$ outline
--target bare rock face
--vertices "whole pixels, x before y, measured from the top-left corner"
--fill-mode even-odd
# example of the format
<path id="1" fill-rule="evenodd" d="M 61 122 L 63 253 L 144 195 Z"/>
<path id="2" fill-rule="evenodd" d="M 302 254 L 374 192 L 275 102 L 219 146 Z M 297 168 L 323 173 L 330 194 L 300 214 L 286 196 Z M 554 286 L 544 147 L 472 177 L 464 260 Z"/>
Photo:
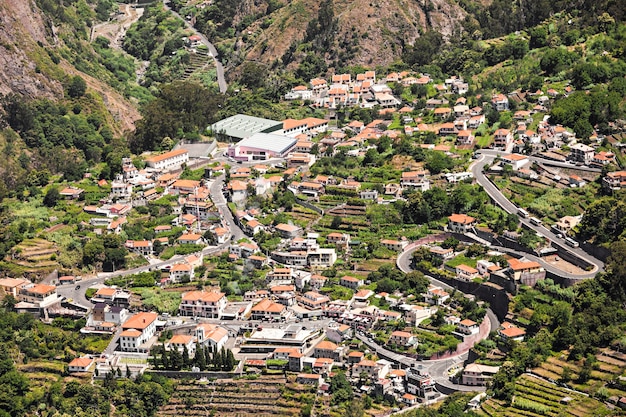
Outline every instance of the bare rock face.
<path id="1" fill-rule="evenodd" d="M 338 23 L 338 29 L 336 33 L 336 46 L 339 50 L 344 64 L 371 66 L 390 64 L 400 57 L 404 45 L 412 44 L 420 35 L 421 31 L 436 30 L 448 39 L 459 27 L 467 13 L 453 0 L 334 0 L 334 13 Z M 247 29 L 245 41 L 238 44 L 238 53 L 242 59 L 271 63 L 282 56 L 294 42 L 303 39 L 309 21 L 317 16 L 321 0 L 296 0 L 271 15 L 272 24 L 265 28 L 258 20 Z M 322 56 L 329 51 L 319 51 Z M 249 4 L 251 0 L 243 2 Z"/>
<path id="2" fill-rule="evenodd" d="M 38 47 L 37 42 L 44 46 L 49 43 L 46 35 L 53 36 L 51 24 L 43 19 L 33 2 L 29 0 L 0 0 L 0 69 L 0 95 L 12 92 L 31 97 L 57 97 L 63 95 L 63 88 L 59 82 L 50 79 L 38 72 L 36 64 L 30 55 Z"/>

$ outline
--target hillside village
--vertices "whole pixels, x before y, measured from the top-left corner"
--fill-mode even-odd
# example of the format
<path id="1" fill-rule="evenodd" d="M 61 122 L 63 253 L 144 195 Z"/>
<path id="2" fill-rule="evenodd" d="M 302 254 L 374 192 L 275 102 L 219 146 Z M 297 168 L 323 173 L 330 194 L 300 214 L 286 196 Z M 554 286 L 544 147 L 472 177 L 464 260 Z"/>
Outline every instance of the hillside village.
<path id="1" fill-rule="evenodd" d="M 53 274 L 42 283 L 16 278 L 2 278 L 0 288 L 15 298 L 14 309 L 48 320 L 58 316 L 86 317 L 82 333 L 112 335 L 111 344 L 100 357 L 77 357 L 68 363 L 69 373 L 88 373 L 99 379 L 123 366 L 133 375 L 149 369 L 182 369 L 201 374 L 207 367 L 203 352 L 232 354 L 236 374 L 279 369 L 295 373 L 297 382 L 315 385 L 324 393 L 335 370 L 344 369 L 356 391 L 382 397 L 406 406 L 437 400 L 441 392 L 484 390 L 499 367 L 462 362 L 461 356 L 494 332 L 502 345 L 525 339 L 525 321 L 512 314 L 499 319 L 486 314 L 485 302 L 414 272 L 411 290 L 384 291 L 361 272 L 352 275 L 347 267 L 358 250 L 378 251 L 393 262 L 408 252 L 416 265 L 425 260 L 434 268 L 429 271 L 447 282 L 484 283 L 515 293 L 521 285 L 533 286 L 547 278 L 560 278 L 546 257 L 562 254 L 545 237 L 524 256 L 511 256 L 499 246 L 519 247 L 519 229 L 495 233 L 467 213 L 451 213 L 433 239 L 412 239 L 383 231 L 366 241 L 343 226 L 343 218 L 364 218 L 368 207 L 391 205 L 417 192 L 472 183 L 475 178 L 471 166 L 486 156 L 480 150 L 498 151 L 484 170 L 491 176 L 517 177 L 529 184 L 549 182 L 559 188 L 583 188 L 600 174 L 607 193 L 623 188 L 626 172 L 605 170 L 620 163 L 610 139 L 594 135 L 590 141 L 579 141 L 571 131 L 550 124 L 546 113 L 554 96 L 573 92 L 569 86 L 562 91 L 502 94 L 485 97 L 466 97 L 469 84 L 457 76 L 436 84 L 427 74 L 392 73 L 379 80 L 373 70 L 352 77 L 348 74 L 334 75 L 331 80 L 313 79 L 308 86 L 296 86 L 284 99 L 301 101 L 313 107 L 337 112 L 345 108 L 375 109 L 379 118 L 369 122 L 312 118 L 276 121 L 243 115 L 231 116 L 208 128 L 222 144 L 182 145 L 162 154 L 142 155 L 139 168 L 136 159 L 124 158 L 122 173 L 112 182 L 88 177 L 62 186 L 58 197 L 82 209 L 80 227 L 99 235 L 136 236 L 123 241 L 123 249 L 140 261 L 130 274 L 114 267 L 100 278 Z M 433 173 L 422 163 L 400 166 L 376 184 L 364 175 L 342 177 L 314 168 L 321 157 L 360 160 L 391 147 L 399 147 L 406 138 L 420 138 L 420 152 L 439 153 L 454 163 Z M 180 288 L 175 311 L 140 311 L 127 285 L 145 278 L 159 289 Z M 204 280 L 208 262 L 217 253 L 234 269 L 260 277 L 251 288 L 237 293 Z M 291 217 L 285 208 L 259 204 L 261 198 L 284 196 L 289 191 L 309 215 L 337 217 L 337 224 L 319 227 L 308 217 Z M 569 235 L 582 216 L 565 216 L 548 225 L 570 248 L 579 246 Z M 394 92 L 399 84 L 413 92 L 424 87 L 431 98 L 408 103 Z M 431 359 L 453 358 L 444 373 L 430 374 Z M 164 365 L 171 352 L 182 355 L 178 365 Z M 523 221 L 531 215 L 523 206 L 513 213 Z M 84 301 L 66 296 L 93 291 Z M 92 196 L 84 190 L 85 184 L 101 190 Z M 529 223 L 543 227 L 541 218 L 531 217 Z M 160 221 L 143 224 L 148 213 Z"/>

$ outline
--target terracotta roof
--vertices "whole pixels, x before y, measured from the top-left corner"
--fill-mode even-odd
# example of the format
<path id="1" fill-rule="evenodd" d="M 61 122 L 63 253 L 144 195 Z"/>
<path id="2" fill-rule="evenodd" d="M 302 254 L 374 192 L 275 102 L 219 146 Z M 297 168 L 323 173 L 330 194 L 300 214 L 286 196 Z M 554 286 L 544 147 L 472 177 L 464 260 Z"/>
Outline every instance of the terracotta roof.
<path id="1" fill-rule="evenodd" d="M 26 289 L 29 293 L 40 294 L 46 294 L 52 292 L 56 290 L 56 286 L 41 284 L 37 284 L 32 287 Z"/>
<path id="2" fill-rule="evenodd" d="M 133 316 L 126 321 L 122 326 L 123 329 L 133 329 L 142 330 L 146 328 L 154 322 L 158 317 L 157 313 L 149 312 L 141 312 L 143 313 L 138 313 Z"/>
<path id="3" fill-rule="evenodd" d="M 316 345 L 315 348 L 315 349 L 326 350 L 332 350 L 332 351 L 336 350 L 338 346 L 334 343 L 329 341 L 322 341 Z"/>
<path id="4" fill-rule="evenodd" d="M 171 344 L 182 344 L 186 345 L 192 341 L 193 341 L 193 336 L 187 335 L 178 334 L 173 336 L 172 337 L 169 342 Z"/>
<path id="5" fill-rule="evenodd" d="M 517 259 L 513 258 L 506 261 L 508 262 L 508 263 L 511 268 L 512 269 L 516 271 L 521 270 L 528 269 L 541 268 L 540 264 L 534 261 L 521 261 Z"/>
<path id="6" fill-rule="evenodd" d="M 175 150 L 159 155 L 152 156 L 148 158 L 146 158 L 146 162 L 151 162 L 155 163 L 158 162 L 174 157 L 188 153 L 188 151 L 184 149 L 177 149 L 179 150 Z"/>
<path id="7" fill-rule="evenodd" d="M 85 357 L 79 357 L 81 358 L 76 358 L 71 361 L 68 366 L 71 367 L 80 367 L 85 368 L 89 367 L 92 363 L 93 359 Z"/>
<path id="8" fill-rule="evenodd" d="M 183 301 L 196 301 L 215 302 L 219 301 L 221 298 L 225 297 L 225 294 L 220 292 L 191 291 L 189 292 L 183 293 L 182 298 Z"/>
<path id="9" fill-rule="evenodd" d="M 476 219 L 472 217 L 468 216 L 464 214 L 453 214 L 447 218 L 454 223 L 469 224 L 473 223 Z"/>
<path id="10" fill-rule="evenodd" d="M 463 325 L 468 327 L 477 325 L 477 323 L 476 322 L 469 319 L 465 319 L 459 322 L 459 324 Z"/>

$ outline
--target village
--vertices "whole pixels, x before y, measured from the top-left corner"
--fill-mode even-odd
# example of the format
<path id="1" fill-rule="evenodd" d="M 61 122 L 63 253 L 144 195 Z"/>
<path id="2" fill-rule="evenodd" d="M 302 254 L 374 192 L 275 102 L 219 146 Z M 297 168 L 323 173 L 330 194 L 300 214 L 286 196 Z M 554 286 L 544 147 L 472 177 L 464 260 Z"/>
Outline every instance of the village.
<path id="1" fill-rule="evenodd" d="M 511 316 L 496 318 L 482 301 L 428 275 L 417 277 L 410 290 L 382 291 L 362 273 L 348 273 L 354 252 L 377 250 L 407 273 L 417 273 L 401 265 L 425 260 L 448 282 L 491 283 L 509 291 L 561 275 L 546 255 L 557 261 L 563 255 L 550 245 L 559 240 L 574 252 L 580 243 L 567 236 L 583 216 L 565 216 L 548 225 L 522 207 L 511 212 L 530 227 L 543 227 L 538 250 L 511 257 L 475 217 L 456 212 L 442 220 L 440 233 L 426 243 L 382 230 L 369 242 L 347 230 L 339 230 L 344 217 L 364 217 L 366 207 L 390 205 L 412 193 L 429 191 L 435 185 L 453 186 L 478 180 L 472 167 L 483 161 L 487 175 L 506 175 L 563 189 L 582 188 L 601 175 L 605 191 L 620 190 L 626 183 L 626 172 L 602 169 L 617 162 L 614 152 L 606 150 L 607 138 L 595 135 L 583 144 L 571 131 L 550 124 L 545 114 L 553 97 L 572 92 L 571 87 L 524 95 L 517 93 L 465 98 L 470 86 L 457 76 L 437 85 L 427 74 L 393 73 L 379 80 L 373 70 L 352 78 L 349 74 L 311 80 L 309 86 L 296 86 L 284 99 L 304 101 L 314 108 L 337 112 L 346 107 L 377 108 L 380 118 L 367 123 L 353 120 L 340 127 L 336 121 L 318 118 L 272 120 L 237 114 L 207 127 L 217 141 L 199 144 L 180 144 L 172 151 L 141 156 L 140 168 L 132 158 L 123 159 L 122 172 L 113 182 L 91 178 L 63 186 L 60 197 L 82 209 L 82 227 L 98 235 L 130 236 L 129 227 L 141 229 L 123 242 L 126 251 L 141 262 L 127 271 L 111 268 L 92 277 L 56 273 L 39 282 L 15 278 L 0 278 L 0 289 L 16 298 L 15 309 L 48 320 L 56 316 L 84 317 L 87 321 L 81 332 L 113 336 L 110 346 L 99 357 L 77 357 L 67 364 L 69 373 L 89 373 L 98 379 L 125 367 L 133 376 L 154 366 L 155 348 L 178 352 L 188 358 L 187 371 L 202 378 L 207 376 L 192 361 L 200 348 L 212 352 L 231 351 L 237 362 L 233 375 L 278 370 L 295 373 L 297 381 L 327 391 L 329 378 L 338 369 L 345 370 L 356 391 L 392 399 L 409 407 L 455 391 L 483 391 L 499 367 L 467 362 L 467 352 L 494 332 L 502 344 L 524 340 L 525 328 Z M 454 162 L 454 168 L 431 173 L 422 163 L 403 167 L 377 183 L 370 177 L 329 175 L 314 168 L 319 158 L 337 156 L 363 160 L 386 141 L 398 147 L 403 138 L 428 137 L 430 142 L 418 145 L 422 151 L 440 153 Z M 182 288 L 176 311 L 143 311 L 131 302 L 133 296 L 129 281 L 153 275 L 155 288 Z M 219 285 L 193 284 L 204 279 L 209 259 L 219 255 L 238 272 L 258 276 L 255 286 L 227 294 Z M 308 218 L 286 217 L 284 207 L 263 208 L 258 199 L 289 192 L 311 215 L 338 217 L 338 224 L 319 227 Z M 419 109 L 402 105 L 389 83 L 412 89 L 416 85 L 437 93 Z M 572 252 L 564 276 L 589 273 L 589 263 L 576 265 L 577 254 Z M 84 183 L 99 187 L 107 196 L 96 200 L 85 196 Z M 499 236 L 514 248 L 521 234 L 509 229 Z M 503 113 L 509 115 L 512 127 L 500 127 Z M 490 123 L 485 114 L 495 112 L 498 121 Z M 153 202 L 160 202 L 160 212 L 150 212 Z M 325 274 L 341 265 L 341 275 Z M 165 221 L 157 224 L 144 221 L 150 217 Z"/>

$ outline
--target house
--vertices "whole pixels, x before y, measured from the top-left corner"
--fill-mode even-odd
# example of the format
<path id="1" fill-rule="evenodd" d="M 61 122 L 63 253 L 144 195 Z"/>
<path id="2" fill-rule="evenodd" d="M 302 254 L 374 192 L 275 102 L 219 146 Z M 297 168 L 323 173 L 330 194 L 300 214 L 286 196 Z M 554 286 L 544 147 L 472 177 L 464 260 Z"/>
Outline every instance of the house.
<path id="1" fill-rule="evenodd" d="M 498 333 L 501 338 L 505 340 L 514 340 L 519 342 L 523 341 L 525 336 L 526 332 L 525 330 L 520 328 L 509 322 L 503 322 L 498 330 Z"/>
<path id="2" fill-rule="evenodd" d="M 122 182 L 118 181 L 113 181 L 111 184 L 111 194 L 113 197 L 126 198 L 130 197 L 132 195 L 132 191 L 133 187 L 132 184 Z"/>
<path id="3" fill-rule="evenodd" d="M 429 171 L 410 171 L 406 172 L 402 172 L 400 185 L 403 187 L 407 187 L 411 188 L 418 189 L 423 192 L 430 189 L 430 183 L 428 179 Z"/>
<path id="4" fill-rule="evenodd" d="M 313 358 L 327 358 L 331 359 L 336 362 L 340 362 L 343 355 L 343 350 L 339 346 L 332 342 L 328 341 L 321 341 L 315 346 L 313 354 Z"/>
<path id="5" fill-rule="evenodd" d="M 466 233 L 472 231 L 476 223 L 476 219 L 470 216 L 463 214 L 453 214 L 448 217 L 448 222 L 447 229 L 452 232 L 461 233 Z"/>
<path id="6" fill-rule="evenodd" d="M 320 309 L 327 306 L 330 301 L 330 298 L 315 291 L 308 291 L 299 299 L 299 303 L 309 309 L 314 310 Z"/>
<path id="7" fill-rule="evenodd" d="M 513 139 L 513 135 L 509 129 L 501 129 L 503 128 L 495 130 L 493 144 L 494 149 L 501 149 L 506 150 L 508 146 L 512 143 Z"/>
<path id="8" fill-rule="evenodd" d="M 347 276 L 343 276 L 340 280 L 340 285 L 349 288 L 353 290 L 357 290 L 358 288 L 364 284 L 364 281 L 360 279 L 350 276 L 345 275 Z"/>
<path id="9" fill-rule="evenodd" d="M 479 276 L 478 270 L 472 267 L 462 264 L 461 264 L 456 267 L 456 275 L 457 279 L 465 281 L 471 281 Z"/>
<path id="10" fill-rule="evenodd" d="M 177 149 L 158 155 L 152 156 L 146 159 L 146 165 L 151 168 L 162 171 L 173 170 L 180 168 L 184 164 L 186 164 L 189 160 L 189 154 L 187 150 L 183 149 Z"/>
<path id="11" fill-rule="evenodd" d="M 43 284 L 34 284 L 30 285 L 22 286 L 19 290 L 17 298 L 20 302 L 24 302 L 33 304 L 40 308 L 45 308 L 62 300 L 61 299 L 56 292 L 56 286 Z"/>
<path id="12" fill-rule="evenodd" d="M 463 130 L 459 130 L 457 133 L 456 143 L 459 145 L 469 145 L 473 144 L 474 140 L 474 136 L 470 130 L 465 129 Z"/>
<path id="13" fill-rule="evenodd" d="M 510 277 L 515 281 L 533 287 L 537 281 L 545 279 L 546 272 L 544 268 L 537 262 L 524 259 L 517 259 L 513 258 L 508 260 L 509 272 Z"/>
<path id="14" fill-rule="evenodd" d="M 582 216 L 563 216 L 551 227 L 559 233 L 567 234 L 571 230 L 579 224 L 582 219 Z"/>
<path id="15" fill-rule="evenodd" d="M 312 385 L 318 387 L 323 383 L 323 379 L 321 375 L 317 374 L 307 374 L 301 373 L 296 376 L 296 383 L 307 385 Z"/>
<path id="16" fill-rule="evenodd" d="M 384 247 L 390 250 L 398 252 L 402 252 L 408 245 L 409 244 L 408 240 L 404 239 L 405 240 L 399 240 L 381 239 L 380 244 Z"/>
<path id="17" fill-rule="evenodd" d="M 462 375 L 462 384 L 466 385 L 479 386 L 485 386 L 489 384 L 493 377 L 498 371 L 500 367 L 493 366 L 489 366 L 475 363 L 471 363 L 464 368 Z"/>
<path id="18" fill-rule="evenodd" d="M 481 114 L 471 116 L 468 122 L 468 128 L 473 129 L 474 129 L 478 128 L 481 124 L 485 123 L 485 116 Z"/>
<path id="19" fill-rule="evenodd" d="M 626 171 L 618 171 L 614 172 L 608 172 L 602 180 L 602 184 L 605 189 L 616 191 L 626 187 Z"/>
<path id="20" fill-rule="evenodd" d="M 467 335 L 471 335 L 478 334 L 480 329 L 478 323 L 468 319 L 463 319 L 465 320 L 460 321 L 457 326 L 459 332 L 464 334 Z"/>
<path id="21" fill-rule="evenodd" d="M 169 271 L 170 271 L 169 277 L 171 282 L 178 283 L 185 281 L 185 280 L 190 281 L 193 279 L 193 268 L 191 265 L 184 263 L 177 263 L 172 266 Z"/>
<path id="22" fill-rule="evenodd" d="M 427 307 L 416 305 L 411 305 L 409 310 L 405 314 L 405 319 L 408 325 L 416 326 L 423 320 L 433 315 L 437 310 L 437 308 L 431 307 Z"/>
<path id="23" fill-rule="evenodd" d="M 353 365 L 359 363 L 364 357 L 364 353 L 359 351 L 353 351 L 348 353 L 347 358 L 348 365 Z"/>
<path id="24" fill-rule="evenodd" d="M 128 250 L 130 252 L 145 256 L 151 255 L 153 252 L 153 242 L 146 240 L 126 240 L 125 246 Z"/>
<path id="25" fill-rule="evenodd" d="M 439 246 L 434 246 L 429 248 L 429 252 L 435 256 L 441 259 L 445 260 L 453 257 L 454 256 L 454 252 L 453 248 L 447 248 L 445 249 Z"/>
<path id="26" fill-rule="evenodd" d="M 501 162 L 512 167 L 513 171 L 517 171 L 530 162 L 528 157 L 524 155 L 518 154 L 510 154 L 506 155 L 501 155 Z"/>
<path id="27" fill-rule="evenodd" d="M 406 372 L 406 389 L 410 394 L 419 396 L 420 397 L 427 401 L 433 400 L 440 395 L 435 388 L 435 383 L 432 377 L 425 371 L 413 368 L 409 368 Z"/>
<path id="28" fill-rule="evenodd" d="M 505 95 L 501 94 L 496 94 L 492 96 L 492 98 L 491 103 L 497 111 L 505 111 L 509 110 L 509 101 L 507 97 Z"/>
<path id="29" fill-rule="evenodd" d="M 401 401 L 405 404 L 409 406 L 412 406 L 418 404 L 418 397 L 414 395 L 409 393 L 405 393 L 401 398 Z"/>
<path id="30" fill-rule="evenodd" d="M 331 244 L 342 245 L 348 244 L 350 241 L 350 235 L 345 233 L 334 232 L 330 232 L 326 237 L 327 243 Z"/>
<path id="31" fill-rule="evenodd" d="M 363 359 L 353 366 L 352 373 L 352 377 L 358 377 L 362 374 L 367 375 L 370 379 L 374 381 L 378 381 L 378 379 L 383 378 L 388 372 L 389 368 L 382 365 L 372 360 Z"/>
<path id="32" fill-rule="evenodd" d="M 286 319 L 288 313 L 285 306 L 272 301 L 266 298 L 262 300 L 251 308 L 251 319 L 254 320 L 283 321 Z"/>
<path id="33" fill-rule="evenodd" d="M 202 235 L 195 233 L 187 233 L 182 235 L 177 239 L 178 243 L 183 244 L 195 244 L 199 245 L 204 243 Z"/>
<path id="34" fill-rule="evenodd" d="M 440 127 L 437 133 L 441 136 L 445 136 L 456 135 L 458 132 L 456 128 L 454 123 L 450 122 L 446 123 L 443 123 Z"/>
<path id="35" fill-rule="evenodd" d="M 594 149 L 587 145 L 580 143 L 576 143 L 570 146 L 570 158 L 575 161 L 584 163 L 586 165 L 590 164 L 594 158 Z"/>
<path id="36" fill-rule="evenodd" d="M 182 353 L 186 350 L 191 358 L 195 355 L 195 350 L 196 342 L 194 337 L 190 335 L 176 334 L 171 337 L 166 346 L 166 349 L 170 351 L 177 351 Z"/>
<path id="37" fill-rule="evenodd" d="M 24 279 L 12 278 L 0 278 L 0 288 L 5 294 L 9 294 L 13 296 L 17 300 L 20 289 L 30 284 L 30 281 Z"/>
<path id="38" fill-rule="evenodd" d="M 220 292 L 191 291 L 183 293 L 180 305 L 178 311 L 181 316 L 196 317 L 215 318 L 220 319 L 228 301 L 227 300 L 225 294 Z"/>
<path id="39" fill-rule="evenodd" d="M 441 288 L 436 286 L 429 286 L 428 290 L 424 295 L 424 299 L 426 303 L 437 305 L 442 305 L 449 299 L 450 295 L 445 291 Z"/>
<path id="40" fill-rule="evenodd" d="M 405 331 L 401 331 L 397 330 L 397 331 L 392 332 L 388 341 L 388 344 L 400 346 L 405 346 L 414 345 L 417 341 L 416 337 L 410 333 Z"/>
<path id="41" fill-rule="evenodd" d="M 149 312 L 142 312 L 134 315 L 121 325 L 123 330 L 121 333 L 119 340 L 119 347 L 121 351 L 128 352 L 134 352 L 147 353 L 150 347 L 146 343 L 156 334 L 156 322 L 158 317 L 157 313 Z"/>
<path id="42" fill-rule="evenodd" d="M 275 226 L 275 230 L 279 233 L 281 237 L 289 239 L 299 236 L 304 232 L 301 227 L 293 225 L 281 223 Z"/>
<path id="43" fill-rule="evenodd" d="M 72 360 L 68 365 L 68 371 L 71 373 L 79 373 L 88 372 L 89 368 L 90 368 L 94 361 L 92 358 L 86 357 L 80 357 Z"/>
<path id="44" fill-rule="evenodd" d="M 59 192 L 60 195 L 67 199 L 79 199 L 82 194 L 85 191 L 81 189 L 73 187 L 66 187 Z"/>
<path id="45" fill-rule="evenodd" d="M 477 261 L 477 265 L 476 269 L 478 270 L 478 274 L 481 276 L 486 276 L 490 274 L 492 272 L 501 269 L 501 268 L 492 262 L 482 259 Z"/>
<path id="46" fill-rule="evenodd" d="M 607 165 L 611 163 L 615 163 L 615 154 L 611 152 L 610 152 L 600 151 L 602 152 L 595 153 L 592 160 L 592 163 L 600 166 L 604 166 Z"/>

